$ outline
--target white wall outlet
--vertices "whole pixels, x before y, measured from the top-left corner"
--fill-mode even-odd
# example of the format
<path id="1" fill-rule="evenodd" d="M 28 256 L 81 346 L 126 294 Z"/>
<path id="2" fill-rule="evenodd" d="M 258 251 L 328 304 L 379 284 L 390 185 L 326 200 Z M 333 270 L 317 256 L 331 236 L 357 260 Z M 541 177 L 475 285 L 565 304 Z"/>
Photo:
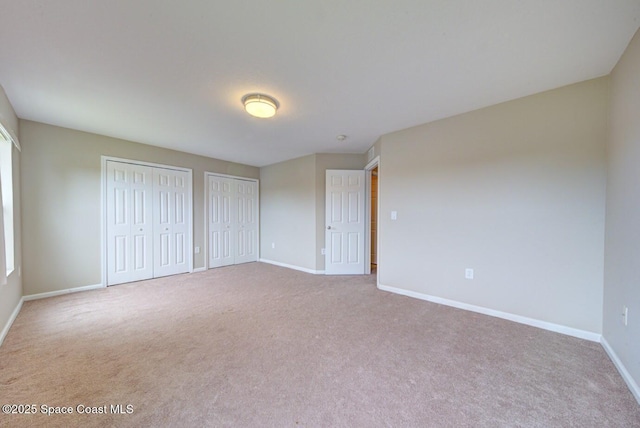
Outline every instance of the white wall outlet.
<path id="1" fill-rule="evenodd" d="M 474 269 L 468 268 L 466 268 L 465 271 L 465 279 L 474 279 Z"/>
<path id="2" fill-rule="evenodd" d="M 271 247 L 273 249 L 275 249 L 275 242 L 272 242 Z"/>
<path id="3" fill-rule="evenodd" d="M 397 211 L 391 211 L 391 220 L 397 220 Z"/>
<path id="4" fill-rule="evenodd" d="M 327 249 L 323 248 L 321 250 L 321 255 L 326 255 L 326 250 Z"/>
<path id="5" fill-rule="evenodd" d="M 194 249 L 195 254 L 199 254 L 200 252 L 200 247 L 198 246 L 197 245 Z"/>
<path id="6" fill-rule="evenodd" d="M 622 317 L 622 321 L 624 326 L 627 326 L 628 324 L 628 307 L 624 306 L 623 305 Z"/>

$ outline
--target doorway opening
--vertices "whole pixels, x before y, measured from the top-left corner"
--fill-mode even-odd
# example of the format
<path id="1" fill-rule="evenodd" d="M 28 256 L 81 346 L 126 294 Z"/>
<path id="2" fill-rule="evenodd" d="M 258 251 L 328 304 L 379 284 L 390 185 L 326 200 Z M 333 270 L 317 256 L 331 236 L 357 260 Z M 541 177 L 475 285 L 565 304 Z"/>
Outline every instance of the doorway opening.
<path id="1" fill-rule="evenodd" d="M 378 204 L 378 166 L 375 166 L 375 168 L 371 170 L 371 183 L 370 196 L 371 200 L 370 207 L 370 244 L 369 248 L 370 254 L 370 273 L 377 273 L 377 264 L 378 260 L 377 255 L 377 226 L 378 214 L 377 210 Z"/>
<path id="2" fill-rule="evenodd" d="M 378 155 L 365 166 L 366 180 L 366 203 L 365 208 L 367 211 L 367 216 L 366 235 L 367 241 L 365 253 L 366 257 L 365 274 L 375 274 L 378 278 L 381 260 L 380 254 L 379 223 L 379 216 L 380 198 L 379 194 L 380 178 L 380 158 Z"/>

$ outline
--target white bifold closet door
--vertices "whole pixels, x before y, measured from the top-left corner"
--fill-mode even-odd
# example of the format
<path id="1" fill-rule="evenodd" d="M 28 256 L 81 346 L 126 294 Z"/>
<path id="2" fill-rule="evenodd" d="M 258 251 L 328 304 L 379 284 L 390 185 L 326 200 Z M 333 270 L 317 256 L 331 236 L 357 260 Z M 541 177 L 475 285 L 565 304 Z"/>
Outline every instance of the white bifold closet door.
<path id="1" fill-rule="evenodd" d="M 257 261 L 258 220 L 257 215 L 257 183 L 253 181 L 210 175 L 208 179 L 208 240 L 209 268 L 218 267 L 249 262 Z"/>
<path id="2" fill-rule="evenodd" d="M 107 217 L 107 284 L 112 285 L 187 272 L 190 270 L 190 239 L 191 199 L 187 172 L 107 160 Z"/>
<path id="3" fill-rule="evenodd" d="M 154 277 L 173 275 L 189 271 L 188 256 L 189 231 L 190 201 L 187 185 L 188 174 L 182 171 L 154 168 L 153 210 L 154 224 Z"/>
<path id="4" fill-rule="evenodd" d="M 152 245 L 153 237 L 152 192 L 153 168 L 133 165 L 116 162 L 107 162 L 107 284 L 111 285 L 140 280 L 148 279 L 153 277 L 153 256 Z"/>

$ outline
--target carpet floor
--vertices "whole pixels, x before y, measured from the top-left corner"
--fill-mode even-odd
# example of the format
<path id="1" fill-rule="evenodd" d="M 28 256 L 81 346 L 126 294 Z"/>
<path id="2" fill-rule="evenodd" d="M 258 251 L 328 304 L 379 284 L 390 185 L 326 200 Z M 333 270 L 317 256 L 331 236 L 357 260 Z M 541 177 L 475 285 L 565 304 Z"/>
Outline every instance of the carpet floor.
<path id="1" fill-rule="evenodd" d="M 379 291 L 372 276 L 331 277 L 312 275 L 260 263 L 247 264 L 26 302 L 0 349 L 0 404 L 33 405 L 33 414 L 0 414 L 0 426 L 94 426 L 387 427 L 640 427 L 640 408 L 602 347 L 598 344 L 491 317 Z M 42 414 L 66 410 L 72 414 Z"/>

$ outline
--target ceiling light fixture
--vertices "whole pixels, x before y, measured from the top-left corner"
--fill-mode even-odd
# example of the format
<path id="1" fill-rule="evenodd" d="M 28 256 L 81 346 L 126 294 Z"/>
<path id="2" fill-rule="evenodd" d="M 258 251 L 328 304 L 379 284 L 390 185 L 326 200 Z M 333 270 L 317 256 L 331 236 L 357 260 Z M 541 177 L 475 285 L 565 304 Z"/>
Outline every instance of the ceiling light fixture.
<path id="1" fill-rule="evenodd" d="M 272 97 L 262 94 L 247 94 L 242 98 L 242 102 L 245 108 L 246 112 L 255 117 L 262 118 L 269 118 L 275 115 L 276 112 L 279 107 L 279 103 Z"/>
<path id="2" fill-rule="evenodd" d="M 343 141 L 347 139 L 347 136 L 345 135 L 338 135 L 336 138 L 337 140 L 342 142 Z"/>

